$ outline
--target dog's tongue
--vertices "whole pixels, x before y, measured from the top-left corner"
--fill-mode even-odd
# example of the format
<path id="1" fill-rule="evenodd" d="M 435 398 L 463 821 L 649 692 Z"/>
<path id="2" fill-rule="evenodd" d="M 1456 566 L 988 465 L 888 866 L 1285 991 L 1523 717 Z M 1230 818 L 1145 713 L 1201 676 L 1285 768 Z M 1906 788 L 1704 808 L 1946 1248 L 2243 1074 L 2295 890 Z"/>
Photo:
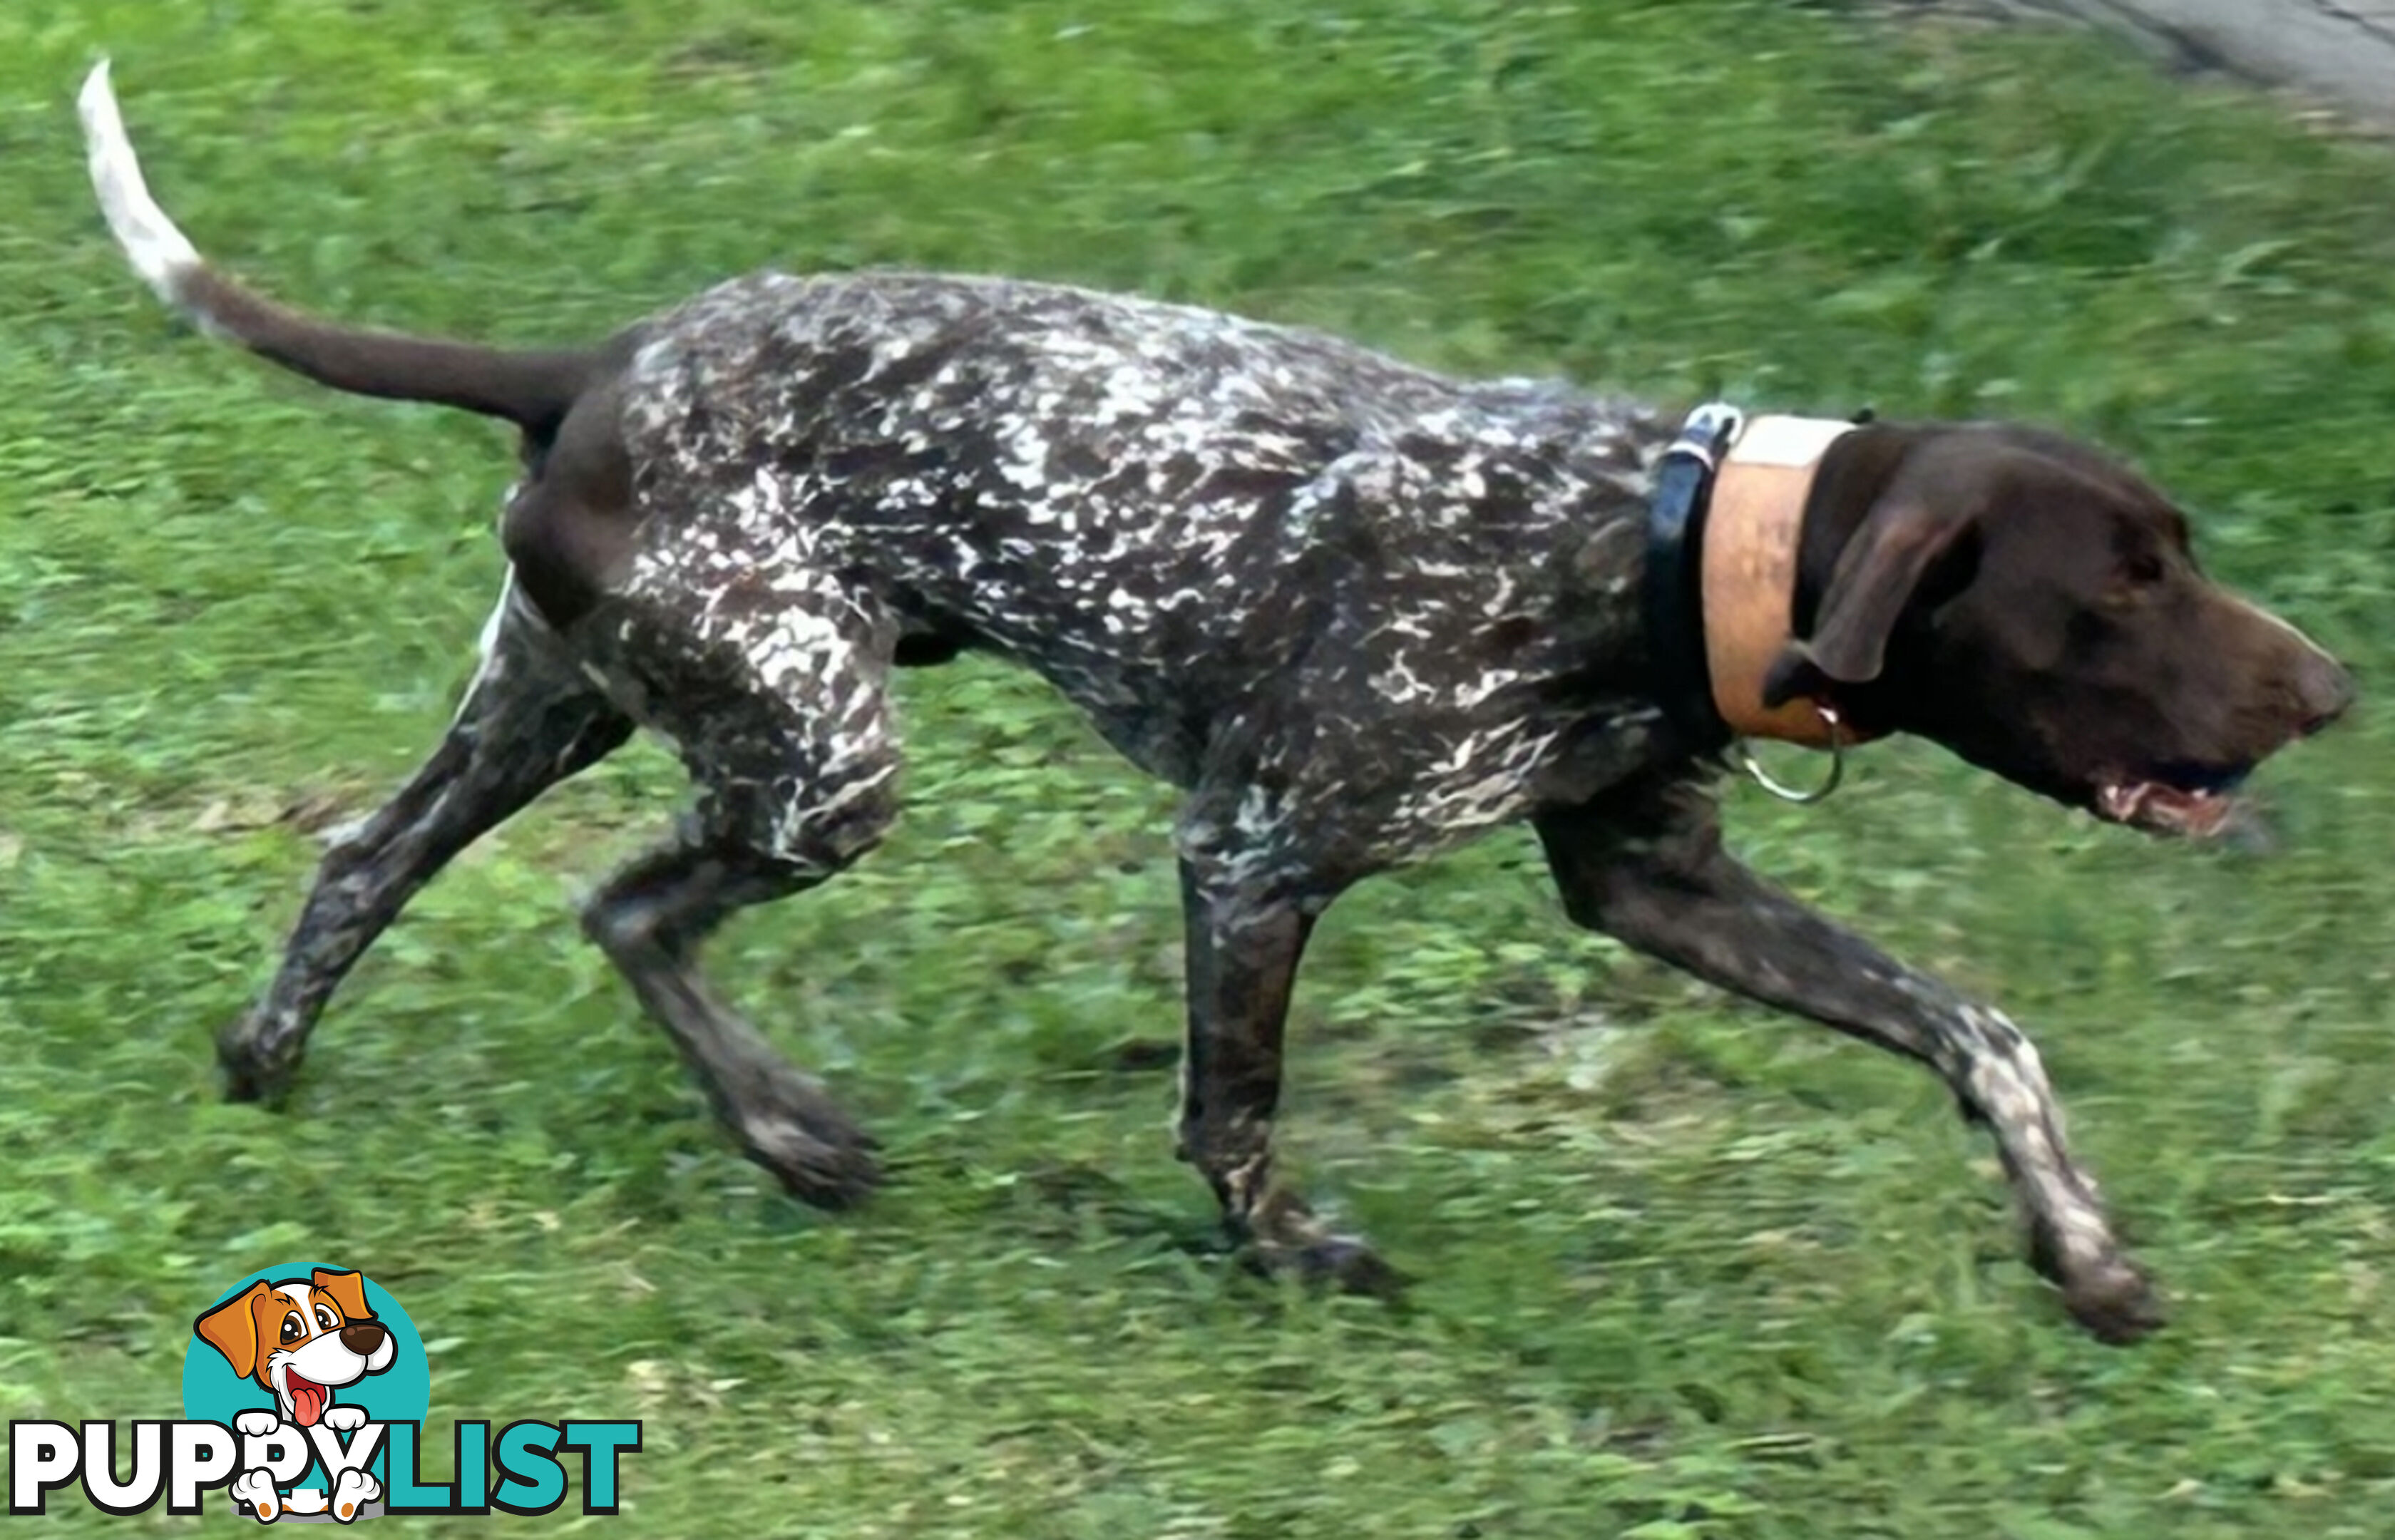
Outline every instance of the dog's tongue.
<path id="1" fill-rule="evenodd" d="M 324 1387 L 296 1374 L 287 1374 L 286 1384 L 294 1401 L 296 1421 L 304 1427 L 316 1424 L 328 1399 L 328 1392 Z"/>

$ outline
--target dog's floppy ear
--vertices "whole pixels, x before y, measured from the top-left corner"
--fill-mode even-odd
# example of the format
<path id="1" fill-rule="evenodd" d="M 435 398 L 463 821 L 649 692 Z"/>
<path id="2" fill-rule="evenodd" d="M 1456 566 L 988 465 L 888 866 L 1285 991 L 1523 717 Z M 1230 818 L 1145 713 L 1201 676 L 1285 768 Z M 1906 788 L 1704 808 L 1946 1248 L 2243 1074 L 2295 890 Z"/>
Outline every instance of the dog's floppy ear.
<path id="1" fill-rule="evenodd" d="M 249 1378 L 258 1369 L 258 1334 L 253 1302 L 271 1288 L 267 1282 L 261 1281 L 200 1316 L 194 1323 L 195 1334 L 222 1354 L 240 1377 Z"/>
<path id="2" fill-rule="evenodd" d="M 363 1275 L 356 1271 L 337 1271 L 317 1268 L 311 1273 L 311 1284 L 317 1292 L 329 1294 L 338 1306 L 346 1321 L 354 1321 L 375 1319 L 364 1298 Z"/>
<path id="3" fill-rule="evenodd" d="M 1969 510 L 1935 510 L 1912 498 L 1889 497 L 1875 505 L 1840 555 L 1817 612 L 1811 636 L 1789 642 L 1767 670 L 1763 684 L 1763 704 L 1775 708 L 1795 698 L 1823 696 L 1833 684 L 1861 684 L 1876 679 L 1883 670 L 1886 644 L 1903 611 L 1935 562 L 1954 549 L 1974 520 Z"/>

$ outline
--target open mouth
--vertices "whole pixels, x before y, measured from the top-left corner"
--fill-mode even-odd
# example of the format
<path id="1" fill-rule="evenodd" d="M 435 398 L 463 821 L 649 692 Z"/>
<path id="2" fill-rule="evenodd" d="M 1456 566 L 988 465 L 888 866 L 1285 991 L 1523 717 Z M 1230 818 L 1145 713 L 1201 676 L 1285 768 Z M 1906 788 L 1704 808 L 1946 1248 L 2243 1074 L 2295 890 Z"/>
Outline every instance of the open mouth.
<path id="1" fill-rule="evenodd" d="M 294 1420 L 302 1427 L 312 1427 L 320 1418 L 324 1406 L 330 1398 L 327 1388 L 293 1372 L 286 1371 L 286 1386 L 294 1404 Z"/>
<path id="2" fill-rule="evenodd" d="M 2235 792 L 2248 772 L 2243 768 L 2226 770 L 2172 765 L 2149 777 L 2106 777 L 2097 781 L 2093 809 L 2104 819 L 2153 833 L 2202 840 L 2217 834 L 2227 826 L 2237 807 Z"/>

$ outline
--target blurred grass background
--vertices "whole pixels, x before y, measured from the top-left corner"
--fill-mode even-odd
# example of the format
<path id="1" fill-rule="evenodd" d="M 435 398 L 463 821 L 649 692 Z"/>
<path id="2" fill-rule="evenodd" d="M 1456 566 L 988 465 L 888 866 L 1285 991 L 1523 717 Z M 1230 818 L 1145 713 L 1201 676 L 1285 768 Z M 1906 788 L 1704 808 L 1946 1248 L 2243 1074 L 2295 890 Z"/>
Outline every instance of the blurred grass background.
<path id="1" fill-rule="evenodd" d="M 587 338 L 736 271 L 906 265 L 1083 281 L 1340 330 L 1431 365 L 1823 412 L 2023 416 L 2131 454 L 2191 508 L 2211 565 L 2383 679 L 2395 505 L 2395 165 L 2385 146 L 2323 135 L 2269 101 L 2167 79 L 2091 34 L 1910 25 L 1841 4 L 929 0 L 10 0 L 0 17 L 0 1416 L 175 1417 L 190 1319 L 232 1276 L 289 1255 L 337 1255 L 394 1291 L 434 1347 L 434 1416 L 641 1415 L 622 1531 L 656 1535 L 1948 1537 L 2385 1535 L 2395 1488 L 2395 1345 L 2385 1330 L 2395 1149 L 2386 1031 L 2395 825 L 2373 711 L 2261 777 L 2284 848 L 2269 856 L 2161 846 L 2061 814 L 1915 745 L 1872 750 L 1849 792 L 1811 813 L 1732 791 L 1733 842 L 1759 865 L 1910 958 L 2001 1000 L 2038 1035 L 2106 1190 L 2175 1298 L 2174 1329 L 2125 1355 L 2079 1338 L 2020 1265 L 1991 1158 L 1925 1075 L 1710 993 L 1567 928 L 1523 836 L 1367 886 L 1331 913 L 1299 992 L 1287 1148 L 1422 1284 L 1406 1313 L 1261 1286 L 1215 1253 L 1210 1200 L 1168 1151 L 1178 959 L 1164 793 L 1133 778 L 1036 684 L 976 662 L 907 678 L 912 798 L 893 844 L 830 890 L 742 920 L 715 949 L 719 976 L 799 1059 L 827 1073 L 891 1146 L 896 1180 L 867 1212 L 827 1220 L 787 1203 L 716 1135 L 664 1042 L 574 931 L 572 897 L 670 816 L 679 777 L 654 749 L 623 755 L 477 849 L 425 896 L 336 1002 L 287 1116 L 218 1102 L 207 1041 L 263 981 L 316 856 L 304 825 L 373 805 L 438 734 L 500 572 L 489 526 L 511 452 L 490 424 L 322 395 L 178 331 L 121 267 L 89 203 L 70 99 L 106 50 L 156 188 L 205 248 L 281 297 L 353 320 L 518 341 Z M 62 1533 L 144 1531 L 60 1500 Z"/>

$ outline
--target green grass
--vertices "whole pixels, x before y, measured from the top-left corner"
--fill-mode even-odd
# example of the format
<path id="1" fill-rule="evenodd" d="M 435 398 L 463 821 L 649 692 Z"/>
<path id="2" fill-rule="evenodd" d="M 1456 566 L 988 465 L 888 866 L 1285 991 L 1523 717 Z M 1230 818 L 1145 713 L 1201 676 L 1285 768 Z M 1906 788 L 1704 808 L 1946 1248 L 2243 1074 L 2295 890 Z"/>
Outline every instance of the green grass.
<path id="1" fill-rule="evenodd" d="M 323 396 L 176 330 L 120 267 L 89 205 L 69 100 L 84 67 L 109 50 L 155 186 L 205 247 L 282 296 L 351 318 L 520 341 L 584 338 L 739 270 L 904 264 L 1085 280 L 1330 327 L 1457 371 L 1558 373 L 1652 397 L 2043 419 L 2131 453 L 2192 507 L 2212 564 L 2383 679 L 2395 553 L 2395 165 L 2383 148 L 2309 138 L 2267 103 L 2164 81 L 2090 36 L 1892 31 L 1844 7 L 1762 4 L 965 0 L 8 0 L 0 20 L 0 1417 L 175 1416 L 191 1318 L 238 1273 L 294 1255 L 338 1255 L 393 1290 L 434 1343 L 434 1416 L 642 1416 L 621 1533 L 648 1535 L 1859 1537 L 2382 1536 L 2395 1494 L 2393 1057 L 2385 1045 L 2395 900 L 2386 718 L 2366 714 L 2265 773 L 2282 853 L 2196 852 L 2095 829 L 1912 745 L 1871 750 L 1849 793 L 1809 814 L 1732 791 L 1734 842 L 1760 866 L 2032 1027 L 2130 1235 L 2176 1299 L 2173 1330 L 2127 1354 L 2079 1337 L 2019 1262 L 1990 1154 L 1925 1075 L 1715 996 L 1566 928 L 1521 836 L 1360 890 L 1325 925 L 1293 1022 L 1292 1160 L 1422 1282 L 1408 1312 L 1264 1287 L 1224 1264 L 1201 1185 L 1169 1158 L 1170 1073 L 1138 1064 L 1178 1021 L 1168 805 L 1030 683 L 973 664 L 908 679 L 913 799 L 893 843 L 836 888 L 739 922 L 715 952 L 721 979 L 884 1135 L 896 1179 L 867 1211 L 826 1219 L 785 1201 L 716 1135 L 664 1042 L 574 931 L 572 896 L 669 816 L 678 779 L 654 749 L 625 755 L 483 845 L 430 891 L 336 1002 L 286 1116 L 219 1103 L 207 1040 L 262 981 L 315 858 L 285 808 L 369 806 L 438 733 L 500 569 L 488 527 L 510 451 L 485 423 Z M 60 1533 L 169 1527 L 99 1519 L 64 1499 Z"/>

